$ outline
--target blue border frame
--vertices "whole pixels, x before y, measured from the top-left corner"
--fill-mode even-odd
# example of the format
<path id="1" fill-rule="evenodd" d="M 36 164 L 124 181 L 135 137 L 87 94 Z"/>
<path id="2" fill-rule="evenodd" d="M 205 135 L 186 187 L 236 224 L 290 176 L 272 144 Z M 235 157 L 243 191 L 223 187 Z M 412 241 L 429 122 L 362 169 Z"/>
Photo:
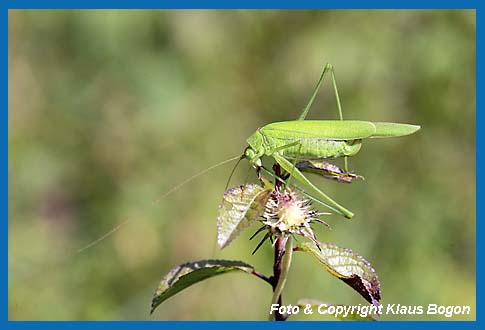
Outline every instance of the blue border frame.
<path id="1" fill-rule="evenodd" d="M 194 0 L 168 1 L 140 0 L 136 1 L 119 0 L 121 1 L 98 1 L 94 0 L 76 1 L 69 1 L 66 7 L 66 0 L 50 0 L 42 1 L 42 5 L 39 5 L 39 1 L 31 0 L 7 0 L 7 7 L 14 9 L 61 8 L 70 8 L 85 9 L 94 8 L 98 9 L 105 8 L 124 8 L 149 9 L 153 8 L 176 9 L 201 9 L 205 8 L 212 9 L 277 9 L 309 9 L 313 8 L 344 9 L 364 9 L 368 8 L 403 9 L 424 9 L 428 8 L 439 9 L 437 8 L 472 9 L 477 8 L 478 1 L 474 0 L 465 0 L 459 1 L 441 0 L 390 0 L 386 1 L 382 0 L 370 0 L 363 3 L 357 0 L 328 0 L 323 4 L 313 0 L 302 0 L 260 1 L 256 0 L 236 1 L 211 0 L 201 1 Z"/>
<path id="2" fill-rule="evenodd" d="M 178 329 L 225 329 L 229 327 L 242 328 L 248 326 L 256 326 L 268 329 L 285 328 L 299 329 L 320 328 L 346 329 L 350 326 L 361 328 L 379 328 L 391 326 L 397 328 L 409 328 L 407 327 L 453 329 L 457 327 L 464 328 L 476 328 L 483 324 L 481 301 L 482 284 L 477 281 L 477 310 L 475 322 L 462 322 L 458 325 L 455 321 L 423 322 L 425 321 L 407 322 L 392 321 L 388 322 L 327 322 L 323 324 L 319 322 L 253 322 L 175 321 L 151 322 L 140 321 L 132 322 L 112 321 L 108 322 L 38 321 L 8 321 L 8 160 L 8 9 L 43 9 L 47 8 L 80 9 L 134 8 L 141 9 L 155 8 L 166 9 L 206 8 L 213 9 L 270 9 L 287 9 L 291 8 L 306 9 L 314 8 L 343 9 L 451 9 L 476 9 L 477 25 L 476 57 L 477 61 L 476 70 L 477 101 L 476 122 L 476 141 L 477 151 L 482 151 L 482 134 L 479 129 L 484 126 L 480 110 L 480 87 L 482 68 L 478 62 L 481 52 L 479 46 L 481 31 L 479 1 L 467 0 L 458 1 L 444 0 L 413 0 L 403 1 L 391 0 L 387 1 L 381 0 L 362 1 L 354 0 L 341 1 L 331 0 L 323 4 L 310 0 L 254 1 L 256 0 L 234 1 L 208 0 L 204 1 L 188 0 L 174 0 L 159 2 L 151 0 L 125 1 L 110 1 L 78 0 L 74 1 L 52 0 L 43 1 L 29 0 L 8 0 L 2 3 L 2 12 L 4 31 L 2 35 L 2 44 L 6 49 L 2 52 L 4 64 L 3 68 L 5 80 L 4 101 L 7 105 L 7 110 L 2 112 L 4 139 L 1 144 L 5 159 L 2 164 L 4 186 L 3 190 L 2 209 L 5 219 L 3 227 L 4 257 L 4 271 L 0 273 L 4 284 L 4 298 L 0 304 L 5 313 L 0 323 L 0 327 L 4 329 L 16 328 L 20 329 L 47 328 L 84 328 L 95 329 L 140 327 L 150 329 L 158 329 L 163 328 Z M 483 226 L 477 217 L 481 212 L 480 198 L 482 190 L 482 177 L 477 170 L 476 183 L 476 211 L 477 215 L 476 228 L 476 233 L 481 232 Z M 481 153 L 477 152 L 476 163 L 478 169 L 483 162 Z M 477 257 L 477 279 L 482 272 L 482 264 Z M 482 244 L 477 238 L 477 256 Z"/>

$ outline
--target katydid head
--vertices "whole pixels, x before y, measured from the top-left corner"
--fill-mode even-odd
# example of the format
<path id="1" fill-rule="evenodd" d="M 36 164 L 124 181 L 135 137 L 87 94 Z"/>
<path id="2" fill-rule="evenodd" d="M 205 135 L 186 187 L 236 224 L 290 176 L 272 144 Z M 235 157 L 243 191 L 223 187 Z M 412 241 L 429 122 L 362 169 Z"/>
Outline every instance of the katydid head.
<path id="1" fill-rule="evenodd" d="M 244 156 L 250 163 L 253 167 L 257 168 L 262 166 L 262 163 L 260 158 L 252 147 L 251 148 L 250 146 L 245 149 Z"/>
<path id="2" fill-rule="evenodd" d="M 263 138 L 258 128 L 258 130 L 247 139 L 249 146 L 245 149 L 244 154 L 245 157 L 250 163 L 253 167 L 257 168 L 263 166 L 260 158 L 264 153 Z"/>

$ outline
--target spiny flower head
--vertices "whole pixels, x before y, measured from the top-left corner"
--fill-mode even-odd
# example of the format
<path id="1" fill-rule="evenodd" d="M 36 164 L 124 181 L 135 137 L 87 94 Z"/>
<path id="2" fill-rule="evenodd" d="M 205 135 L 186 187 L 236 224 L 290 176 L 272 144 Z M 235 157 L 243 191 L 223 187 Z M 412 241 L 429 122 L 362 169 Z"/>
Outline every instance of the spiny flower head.
<path id="1" fill-rule="evenodd" d="M 314 235 L 310 225 L 311 221 L 322 221 L 316 218 L 322 214 L 311 208 L 311 202 L 308 200 L 303 198 L 293 190 L 289 188 L 283 190 L 278 188 L 273 191 L 273 192 L 266 205 L 265 212 L 263 216 L 264 220 L 263 223 L 269 227 L 271 232 L 298 234 L 308 237 L 308 233 L 313 239 Z"/>

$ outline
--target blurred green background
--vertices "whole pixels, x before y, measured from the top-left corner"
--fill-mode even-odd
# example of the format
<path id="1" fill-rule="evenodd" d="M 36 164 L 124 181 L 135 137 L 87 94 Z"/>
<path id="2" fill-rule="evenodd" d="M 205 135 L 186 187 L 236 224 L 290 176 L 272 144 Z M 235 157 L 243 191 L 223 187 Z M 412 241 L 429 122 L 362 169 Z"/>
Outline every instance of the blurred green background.
<path id="1" fill-rule="evenodd" d="M 272 265 L 272 250 L 267 244 L 254 256 L 250 255 L 257 242 L 247 240 L 257 227 L 251 228 L 224 251 L 215 250 L 217 207 L 232 165 L 228 164 L 210 172 L 155 203 L 162 194 L 199 170 L 243 152 L 246 137 L 268 122 L 295 119 L 306 104 L 325 62 L 334 64 L 345 118 L 422 124 L 422 131 L 405 138 L 365 141 L 361 152 L 350 160 L 351 168 L 367 179 L 346 185 L 313 177 L 322 189 L 357 214 L 351 221 L 334 215 L 326 218 L 333 230 L 318 228 L 318 239 L 356 250 L 374 265 L 381 281 L 384 304 L 423 305 L 472 305 L 472 314 L 461 318 L 475 319 L 475 35 L 475 11 L 337 11 L 333 10 L 297 11 L 51 11 L 9 11 L 9 319 L 90 320 L 120 319 L 211 320 L 266 319 L 272 291 L 267 285 L 243 274 L 231 274 L 208 280 L 170 299 L 149 316 L 149 303 L 161 277 L 179 263 L 207 258 L 243 259 L 269 276 Z M 356 304 L 365 302 L 357 293 L 322 270 L 309 256 L 296 254 L 283 300 L 293 304 L 300 298 L 315 298 L 335 303 Z M 337 119 L 335 98 L 327 80 L 309 117 L 315 119 Z M 131 220 L 92 248 L 76 252 L 125 220 Z M 244 182 L 248 167 L 245 161 L 231 181 L 233 186 Z M 387 316 L 381 319 L 436 319 L 440 316 Z"/>

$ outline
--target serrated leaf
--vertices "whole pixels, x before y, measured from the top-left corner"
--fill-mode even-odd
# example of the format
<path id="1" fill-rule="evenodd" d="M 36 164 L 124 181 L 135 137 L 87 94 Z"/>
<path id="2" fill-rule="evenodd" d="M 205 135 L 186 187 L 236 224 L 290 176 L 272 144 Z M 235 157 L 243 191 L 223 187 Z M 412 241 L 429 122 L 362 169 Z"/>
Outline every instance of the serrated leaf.
<path id="1" fill-rule="evenodd" d="M 377 274 L 368 261 L 361 256 L 346 248 L 339 247 L 333 244 L 323 243 L 319 243 L 320 251 L 313 243 L 302 243 L 297 246 L 296 250 L 308 252 L 314 257 L 333 275 L 339 278 L 358 292 L 369 302 L 378 307 L 381 298 L 380 285 Z"/>
<path id="2" fill-rule="evenodd" d="M 241 261 L 221 260 L 200 260 L 202 261 L 191 262 L 180 265 L 174 268 L 166 275 L 162 279 L 153 297 L 151 307 L 151 313 L 163 302 L 172 296 L 192 285 L 211 277 L 234 271 L 242 271 L 250 274 L 255 270 L 252 266 Z"/>
<path id="3" fill-rule="evenodd" d="M 257 220 L 264 212 L 266 204 L 271 193 L 271 189 L 266 189 L 256 184 L 247 184 L 225 190 L 222 203 L 219 207 L 219 215 L 217 219 L 218 237 L 218 246 L 222 249 L 230 243 L 245 229 L 253 222 Z"/>
<path id="4" fill-rule="evenodd" d="M 297 304 L 300 308 L 304 308 L 310 305 L 313 310 L 318 309 L 322 305 L 326 306 L 327 310 L 329 306 L 335 307 L 342 308 L 348 313 L 341 313 L 336 315 L 330 314 L 322 314 L 322 316 L 325 316 L 330 319 L 334 319 L 336 318 L 345 321 L 374 321 L 375 319 L 369 314 L 362 316 L 363 313 L 356 312 L 355 306 L 336 304 L 331 304 L 321 301 L 317 299 L 310 299 L 305 298 L 298 300 Z M 323 306 L 321 310 L 326 310 Z"/>

